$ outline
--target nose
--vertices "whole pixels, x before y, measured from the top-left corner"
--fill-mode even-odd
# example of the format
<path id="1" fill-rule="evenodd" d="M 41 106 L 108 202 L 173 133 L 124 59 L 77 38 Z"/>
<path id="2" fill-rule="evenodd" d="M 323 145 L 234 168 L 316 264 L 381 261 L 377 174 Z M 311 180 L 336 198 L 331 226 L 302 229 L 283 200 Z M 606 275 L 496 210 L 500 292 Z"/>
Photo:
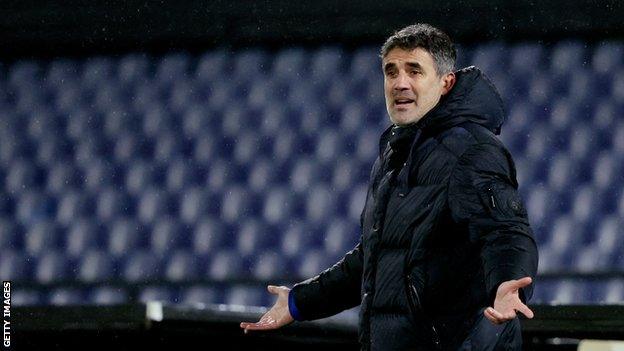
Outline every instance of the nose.
<path id="1" fill-rule="evenodd" d="M 408 90 L 410 86 L 409 85 L 409 81 L 407 76 L 404 72 L 400 72 L 395 80 L 394 89 L 399 91 Z"/>

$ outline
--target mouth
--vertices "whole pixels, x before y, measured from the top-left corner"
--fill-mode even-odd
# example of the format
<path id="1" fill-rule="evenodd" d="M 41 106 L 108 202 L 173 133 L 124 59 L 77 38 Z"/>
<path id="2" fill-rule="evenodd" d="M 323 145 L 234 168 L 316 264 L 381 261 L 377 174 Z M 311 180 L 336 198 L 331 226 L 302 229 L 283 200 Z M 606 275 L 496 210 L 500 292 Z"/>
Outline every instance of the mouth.
<path id="1" fill-rule="evenodd" d="M 395 99 L 394 102 L 395 106 L 400 107 L 405 107 L 415 102 L 415 100 L 406 98 L 401 98 L 399 99 Z"/>

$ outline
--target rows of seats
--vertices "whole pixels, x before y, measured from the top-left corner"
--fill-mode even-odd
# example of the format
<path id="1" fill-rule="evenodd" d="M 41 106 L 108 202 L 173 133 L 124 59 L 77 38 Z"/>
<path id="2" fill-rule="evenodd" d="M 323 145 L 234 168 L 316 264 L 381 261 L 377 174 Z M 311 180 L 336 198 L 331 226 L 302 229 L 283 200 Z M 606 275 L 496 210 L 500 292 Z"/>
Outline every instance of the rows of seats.
<path id="1" fill-rule="evenodd" d="M 180 51 L 160 57 L 142 54 L 56 59 L 48 61 L 24 60 L 0 66 L 0 277 L 26 283 L 69 284 L 60 294 L 37 294 L 37 300 L 17 299 L 18 303 L 72 301 L 77 296 L 88 302 L 105 303 L 130 294 L 106 292 L 91 295 L 71 287 L 72 282 L 87 284 L 116 280 L 138 285 L 153 281 L 168 281 L 173 284 L 204 279 L 213 281 L 289 279 L 293 281 L 309 277 L 334 263 L 360 240 L 358 229 L 370 168 L 378 152 L 378 136 L 388 124 L 383 95 L 383 82 L 377 48 L 365 47 L 354 50 L 330 46 L 314 48 L 250 49 L 236 51 L 217 49 L 195 56 Z M 520 188 L 540 250 L 540 273 L 567 271 L 587 273 L 623 269 L 624 259 L 617 238 L 624 221 L 624 78 L 624 44 L 618 41 L 590 43 L 571 40 L 552 44 L 499 42 L 459 46 L 458 68 L 471 64 L 480 67 L 498 87 L 509 115 L 501 137 L 514 157 Z M 590 302 L 623 300 L 618 282 L 572 284 L 554 282 L 554 288 L 536 292 L 537 301 Z M 254 294 L 238 294 L 250 304 L 268 303 Z M 228 289 L 213 295 L 216 302 L 230 301 Z M 178 294 L 162 294 L 174 302 L 187 301 Z"/>
<path id="2" fill-rule="evenodd" d="M 131 288 L 112 286 L 106 286 L 86 288 L 70 287 L 51 288 L 44 291 L 35 289 L 21 288 L 16 289 L 12 295 L 12 302 L 17 305 L 36 305 L 47 304 L 58 305 L 81 304 L 96 304 L 105 305 L 126 303 L 130 301 L 138 301 L 142 302 L 157 301 L 190 305 L 205 304 L 222 304 L 256 306 L 271 306 L 277 297 L 268 293 L 266 288 L 243 284 L 235 284 L 228 286 L 220 284 L 216 286 L 196 285 L 177 287 L 147 284 Z M 537 304 L 574 304 L 578 303 L 611 304 L 620 304 L 624 298 L 624 283 L 618 279 L 610 279 L 594 282 L 570 279 L 561 280 L 546 280 L 537 285 L 531 302 Z M 357 308 L 342 315 L 346 318 L 357 317 Z"/>

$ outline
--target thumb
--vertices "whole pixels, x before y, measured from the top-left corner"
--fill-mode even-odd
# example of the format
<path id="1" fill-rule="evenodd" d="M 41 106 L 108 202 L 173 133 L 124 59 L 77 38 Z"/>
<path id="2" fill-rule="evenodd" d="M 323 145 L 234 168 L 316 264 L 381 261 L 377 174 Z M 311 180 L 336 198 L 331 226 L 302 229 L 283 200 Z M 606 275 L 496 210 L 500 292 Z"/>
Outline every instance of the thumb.
<path id="1" fill-rule="evenodd" d="M 530 277 L 525 277 L 514 281 L 513 284 L 514 289 L 518 289 L 523 288 L 531 284 L 532 282 L 532 278 Z"/>
<path id="2" fill-rule="evenodd" d="M 267 290 L 272 294 L 278 294 L 279 292 L 279 290 L 277 286 L 272 285 L 268 285 Z"/>

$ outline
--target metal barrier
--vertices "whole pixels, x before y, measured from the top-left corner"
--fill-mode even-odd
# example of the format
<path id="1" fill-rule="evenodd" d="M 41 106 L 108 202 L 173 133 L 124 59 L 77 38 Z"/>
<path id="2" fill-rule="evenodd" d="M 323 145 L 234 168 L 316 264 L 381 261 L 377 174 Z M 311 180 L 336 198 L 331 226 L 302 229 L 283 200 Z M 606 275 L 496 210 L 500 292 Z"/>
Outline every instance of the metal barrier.
<path id="1" fill-rule="evenodd" d="M 244 334 L 238 325 L 241 321 L 258 319 L 266 310 L 266 308 L 224 305 L 196 305 L 192 306 L 166 305 L 159 302 L 151 302 L 146 304 L 107 306 L 48 306 L 16 307 L 12 309 L 13 330 L 13 344 L 14 350 L 31 349 L 60 350 L 132 350 L 149 348 L 153 350 L 190 350 L 194 349 L 209 350 L 217 349 L 238 350 L 293 349 L 300 350 L 358 350 L 357 322 L 324 320 L 309 322 L 298 322 L 275 331 Z M 576 350 L 582 339 L 624 340 L 624 306 L 533 306 L 536 317 L 532 320 L 522 319 L 525 350 Z"/>

